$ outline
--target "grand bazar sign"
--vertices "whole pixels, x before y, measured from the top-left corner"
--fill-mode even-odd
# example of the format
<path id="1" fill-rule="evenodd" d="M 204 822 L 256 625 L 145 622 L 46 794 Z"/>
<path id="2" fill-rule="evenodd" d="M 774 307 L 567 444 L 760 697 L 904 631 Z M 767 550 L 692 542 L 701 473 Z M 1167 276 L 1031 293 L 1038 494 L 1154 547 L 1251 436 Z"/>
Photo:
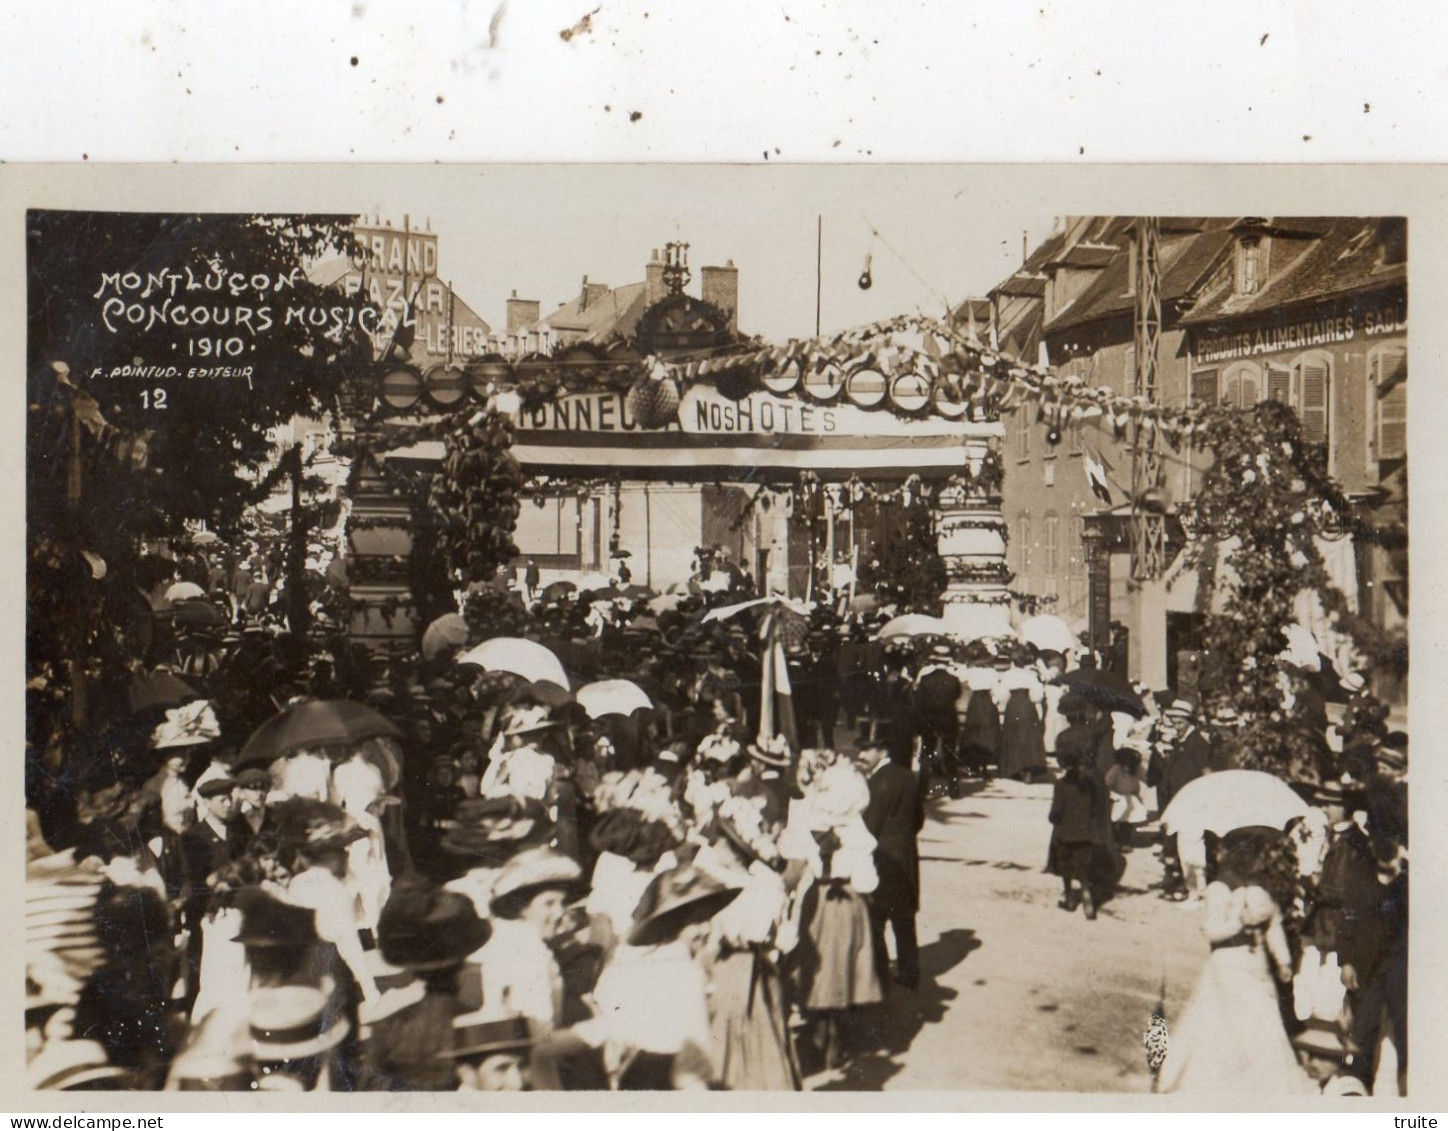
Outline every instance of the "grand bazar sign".
<path id="1" fill-rule="evenodd" d="M 905 421 L 887 411 L 869 412 L 845 403 L 824 403 L 780 397 L 757 391 L 737 401 L 726 397 L 710 386 L 693 386 L 682 395 L 676 422 L 661 430 L 696 435 L 721 436 L 886 437 L 960 436 L 963 425 L 939 417 Z M 629 410 L 626 393 L 602 391 L 572 394 L 537 409 L 520 411 L 518 429 L 527 432 L 622 433 L 659 430 L 644 429 Z"/>
<path id="2" fill-rule="evenodd" d="M 1407 328 L 1406 305 L 1399 304 L 1375 308 L 1342 316 L 1321 318 L 1291 323 L 1262 326 L 1239 333 L 1194 337 L 1192 353 L 1196 363 L 1207 363 L 1349 342 L 1359 335 L 1373 337 L 1405 332 Z"/>

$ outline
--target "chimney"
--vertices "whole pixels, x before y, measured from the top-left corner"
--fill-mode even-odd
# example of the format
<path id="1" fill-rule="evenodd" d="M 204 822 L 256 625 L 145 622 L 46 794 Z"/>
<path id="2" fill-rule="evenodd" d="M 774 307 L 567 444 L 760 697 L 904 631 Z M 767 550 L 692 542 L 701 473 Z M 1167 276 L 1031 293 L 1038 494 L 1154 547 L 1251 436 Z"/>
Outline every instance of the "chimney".
<path id="1" fill-rule="evenodd" d="M 612 290 L 607 284 L 590 283 L 587 275 L 583 277 L 579 309 L 580 313 L 595 305 Z"/>
<path id="2" fill-rule="evenodd" d="M 645 305 L 650 306 L 662 299 L 666 295 L 667 291 L 664 281 L 664 262 L 658 249 L 653 249 L 646 268 L 645 293 Z"/>
<path id="3" fill-rule="evenodd" d="M 508 336 L 515 336 L 525 327 L 536 323 L 540 317 L 540 303 L 536 300 L 519 299 L 515 288 L 506 302 L 506 310 L 505 329 Z"/>
<path id="4" fill-rule="evenodd" d="M 731 332 L 737 332 L 738 282 L 738 272 L 731 258 L 724 267 L 706 266 L 701 268 L 701 296 L 703 300 L 717 306 L 728 315 L 728 325 Z"/>

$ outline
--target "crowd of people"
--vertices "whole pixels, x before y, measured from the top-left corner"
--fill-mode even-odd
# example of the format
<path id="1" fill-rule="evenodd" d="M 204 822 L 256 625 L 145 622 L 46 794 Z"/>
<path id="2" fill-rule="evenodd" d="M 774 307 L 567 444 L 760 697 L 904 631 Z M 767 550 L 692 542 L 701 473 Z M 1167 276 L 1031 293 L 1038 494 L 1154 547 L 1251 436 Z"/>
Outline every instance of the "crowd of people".
<path id="1" fill-rule="evenodd" d="M 309 632 L 292 633 L 266 556 L 199 551 L 156 567 L 156 628 L 125 682 L 95 691 L 95 726 L 30 751 L 30 903 L 41 927 L 28 961 L 27 1021 L 35 1086 L 220 1090 L 790 1089 L 870 1047 L 870 1011 L 919 985 L 917 839 L 930 797 L 960 797 L 974 779 L 1054 783 L 1047 867 L 1063 879 L 1062 908 L 1093 918 L 1119 879 L 1139 828 L 1196 778 L 1234 766 L 1232 719 L 1187 698 L 1133 689 L 1124 710 L 1120 676 L 1081 679 L 1101 658 L 1022 643 L 881 636 L 894 610 L 860 603 L 755 605 L 741 573 L 708 569 L 676 593 L 654 594 L 618 576 L 589 591 L 524 575 L 466 594 L 466 630 L 404 653 L 363 650 L 327 619 L 328 555 L 316 553 Z M 1160 1075 L 1163 1088 L 1192 1088 L 1275 1062 L 1252 1051 L 1265 1035 L 1236 1023 L 1263 987 L 1275 994 L 1294 1087 L 1306 1063 L 1372 1086 L 1384 1034 L 1406 1065 L 1406 752 L 1363 687 L 1356 687 L 1331 744 L 1334 775 L 1313 794 L 1319 816 L 1241 839 L 1165 842 L 1162 895 L 1204 909 L 1213 957 Z M 547 645 L 576 683 L 625 680 L 648 704 L 589 708 L 565 686 L 459 661 L 472 643 L 506 635 Z M 787 723 L 769 710 L 769 650 L 780 645 L 795 716 Z"/>

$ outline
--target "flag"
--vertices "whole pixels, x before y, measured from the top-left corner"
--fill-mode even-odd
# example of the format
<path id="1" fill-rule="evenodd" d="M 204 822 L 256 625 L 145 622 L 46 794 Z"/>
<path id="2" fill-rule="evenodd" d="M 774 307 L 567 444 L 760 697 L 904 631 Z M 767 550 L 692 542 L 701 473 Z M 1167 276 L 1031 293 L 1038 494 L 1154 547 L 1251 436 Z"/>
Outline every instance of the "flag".
<path id="1" fill-rule="evenodd" d="M 1083 452 L 1083 465 L 1089 486 L 1094 496 L 1105 506 L 1112 506 L 1113 502 L 1108 484 L 1107 471 L 1103 459 L 1087 447 Z"/>
<path id="2" fill-rule="evenodd" d="M 779 631 L 779 613 L 771 612 L 767 617 L 761 633 L 765 642 L 762 654 L 760 739 L 768 739 L 777 734 L 784 737 L 792 753 L 798 750 L 797 732 L 785 650 Z"/>

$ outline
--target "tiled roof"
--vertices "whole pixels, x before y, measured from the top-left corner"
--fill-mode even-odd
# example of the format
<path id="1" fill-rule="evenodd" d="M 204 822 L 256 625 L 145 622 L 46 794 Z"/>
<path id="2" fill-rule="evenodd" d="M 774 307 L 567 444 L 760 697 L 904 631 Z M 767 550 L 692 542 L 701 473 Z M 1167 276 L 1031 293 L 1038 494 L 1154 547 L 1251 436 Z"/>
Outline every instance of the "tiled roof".
<path id="1" fill-rule="evenodd" d="M 602 296 L 595 298 L 583 309 L 581 295 L 542 319 L 537 325 L 561 332 L 581 335 L 584 340 L 601 342 L 616 335 L 623 337 L 630 336 L 644 310 L 646 283 L 641 282 L 612 289 Z"/>
<path id="2" fill-rule="evenodd" d="M 1286 306 L 1324 300 L 1334 296 L 1406 283 L 1406 263 L 1382 264 L 1382 243 L 1402 235 L 1403 220 L 1390 218 L 1276 219 L 1268 224 L 1267 231 L 1320 233 L 1317 238 L 1296 238 L 1281 234 L 1273 236 L 1268 251 L 1267 278 L 1261 290 L 1247 295 L 1234 294 L 1235 282 L 1231 271 L 1220 272 L 1181 321 L 1190 324 L 1236 318 Z"/>
<path id="3" fill-rule="evenodd" d="M 1206 221 L 1206 230 L 1195 233 L 1171 234 L 1178 226 L 1173 222 L 1163 221 L 1166 232 L 1160 240 L 1161 297 L 1166 302 L 1189 298 L 1205 281 L 1212 268 L 1233 239 L 1228 229 L 1230 219 Z M 1132 313 L 1136 299 L 1130 287 L 1129 243 L 1123 243 L 1100 274 L 1065 311 L 1046 325 L 1046 333 L 1051 334 L 1102 319 Z"/>

